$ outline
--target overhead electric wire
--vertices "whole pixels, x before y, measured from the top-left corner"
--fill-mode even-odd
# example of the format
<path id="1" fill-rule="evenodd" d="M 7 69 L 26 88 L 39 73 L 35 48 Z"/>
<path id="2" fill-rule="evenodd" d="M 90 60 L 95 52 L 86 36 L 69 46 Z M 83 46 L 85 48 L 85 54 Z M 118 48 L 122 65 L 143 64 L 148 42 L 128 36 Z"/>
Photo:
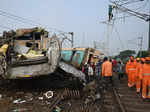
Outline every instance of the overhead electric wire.
<path id="1" fill-rule="evenodd" d="M 57 31 L 57 32 L 61 33 L 65 33 L 65 34 L 69 32 L 65 32 L 55 28 L 52 28 L 48 26 L 42 24 L 29 19 L 24 18 L 13 14 L 7 12 L 0 9 L 0 15 L 3 16 L 8 17 L 6 18 L 12 19 L 16 21 L 18 21 L 22 23 L 28 24 L 34 26 L 42 26 L 48 29 Z"/>
<path id="2" fill-rule="evenodd" d="M 144 1 L 145 0 L 133 0 L 127 1 L 129 0 L 124 1 L 118 0 L 120 1 L 115 1 L 109 0 L 109 2 L 113 2 L 118 3 L 120 2 L 119 6 L 120 4 L 120 6 L 125 5 L 127 5 L 133 3 Z"/>
<path id="3" fill-rule="evenodd" d="M 122 11 L 122 12 L 126 12 L 131 15 L 135 16 L 144 20 L 147 21 L 150 19 L 150 17 L 149 19 L 150 15 L 142 13 L 137 12 L 127 8 L 119 5 L 120 4 L 116 4 L 115 2 L 112 2 L 116 7 L 118 9 Z"/>
<path id="4" fill-rule="evenodd" d="M 6 26 L 4 26 L 0 24 L 1 29 L 2 28 L 11 30 L 12 29 Z"/>
<path id="5" fill-rule="evenodd" d="M 22 17 L 20 17 L 16 15 L 9 13 L 0 9 L 0 15 L 5 16 L 7 17 L 15 20 L 16 18 L 19 22 L 20 20 L 21 22 L 33 25 L 37 24 L 36 25 L 38 24 L 40 25 L 42 24 L 36 23 L 34 21 L 27 19 L 26 19 Z"/>
<path id="6" fill-rule="evenodd" d="M 146 0 L 146 1 L 142 6 L 132 10 L 139 11 L 140 10 L 141 11 L 145 9 L 148 4 L 149 0 Z"/>
<path id="7" fill-rule="evenodd" d="M 116 33 L 121 45 L 124 50 L 124 45 L 121 39 L 121 37 L 116 27 L 114 25 L 115 31 Z"/>

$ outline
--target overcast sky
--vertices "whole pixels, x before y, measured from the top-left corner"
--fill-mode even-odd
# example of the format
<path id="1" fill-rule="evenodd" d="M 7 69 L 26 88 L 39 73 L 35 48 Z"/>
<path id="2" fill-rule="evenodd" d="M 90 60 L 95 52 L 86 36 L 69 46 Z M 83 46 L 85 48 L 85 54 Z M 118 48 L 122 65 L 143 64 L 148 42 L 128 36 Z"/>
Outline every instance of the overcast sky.
<path id="1" fill-rule="evenodd" d="M 35 21 L 49 27 L 59 29 L 66 32 L 74 32 L 75 34 L 75 43 L 76 47 L 81 46 L 93 46 L 93 41 L 96 41 L 102 43 L 106 41 L 107 35 L 107 26 L 99 22 L 108 20 L 108 7 L 109 3 L 108 0 L 1 0 L 0 7 L 0 11 L 5 11 L 12 14 Z M 136 44 L 139 42 L 138 37 L 143 37 L 143 49 L 147 49 L 148 33 L 148 22 L 145 22 L 145 21 L 135 17 L 132 17 L 121 20 L 115 20 L 112 32 L 110 36 L 110 44 L 109 46 L 110 50 L 110 54 L 114 54 L 118 52 L 119 50 L 132 49 L 138 49 Z M 0 15 L 0 33 L 4 30 L 9 30 L 6 28 L 2 28 L 2 25 L 12 29 L 23 28 L 33 27 L 33 25 L 22 23 L 18 21 L 13 20 L 7 17 Z M 139 7 L 143 7 L 139 10 L 141 11 L 148 12 L 150 5 L 149 7 L 150 1 L 149 3 L 144 0 L 144 2 L 133 4 L 128 7 L 133 8 L 135 9 Z M 126 14 L 119 15 L 117 13 L 117 16 L 121 16 Z"/>

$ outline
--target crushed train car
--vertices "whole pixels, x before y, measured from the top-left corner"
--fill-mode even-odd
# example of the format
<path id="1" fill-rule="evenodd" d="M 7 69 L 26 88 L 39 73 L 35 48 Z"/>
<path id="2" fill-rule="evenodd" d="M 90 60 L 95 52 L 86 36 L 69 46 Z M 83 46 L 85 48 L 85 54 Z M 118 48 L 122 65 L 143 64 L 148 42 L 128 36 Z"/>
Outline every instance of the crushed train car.
<path id="1" fill-rule="evenodd" d="M 65 62 L 72 65 L 77 68 L 80 69 L 81 69 L 84 64 L 87 63 L 91 63 L 96 64 L 98 61 L 100 57 L 101 56 L 103 55 L 100 51 L 93 48 L 62 48 L 61 55 L 61 59 Z"/>
<path id="2" fill-rule="evenodd" d="M 54 34 L 50 39 L 48 36 L 48 32 L 45 30 L 41 28 L 35 27 L 37 28 L 25 29 L 19 29 L 15 31 L 4 32 L 0 44 L 0 72 L 1 76 L 5 79 L 18 79 L 38 76 L 47 75 L 54 72 L 56 69 L 58 65 L 61 53 L 61 45 L 58 38 Z"/>
<path id="3" fill-rule="evenodd" d="M 71 73 L 75 75 L 77 77 L 86 76 L 80 71 L 82 70 L 82 66 L 83 66 L 87 63 L 89 63 L 96 64 L 101 56 L 104 54 L 102 53 L 98 50 L 91 48 L 63 48 L 61 52 L 61 60 L 59 64 L 60 67 L 67 72 Z"/>
<path id="4" fill-rule="evenodd" d="M 48 32 L 41 28 L 37 28 L 25 29 L 19 29 L 15 31 L 4 32 L 0 42 L 0 72 L 1 76 L 5 79 L 22 79 L 48 75 L 53 73 L 56 72 L 57 68 L 59 68 L 65 71 L 66 72 L 71 74 L 71 76 L 78 78 L 83 81 L 85 81 L 85 75 L 81 70 L 82 66 L 86 63 L 95 63 L 98 61 L 99 57 L 101 54 L 98 50 L 91 48 L 61 48 L 62 43 L 56 35 L 51 36 L 53 37 L 48 37 Z"/>

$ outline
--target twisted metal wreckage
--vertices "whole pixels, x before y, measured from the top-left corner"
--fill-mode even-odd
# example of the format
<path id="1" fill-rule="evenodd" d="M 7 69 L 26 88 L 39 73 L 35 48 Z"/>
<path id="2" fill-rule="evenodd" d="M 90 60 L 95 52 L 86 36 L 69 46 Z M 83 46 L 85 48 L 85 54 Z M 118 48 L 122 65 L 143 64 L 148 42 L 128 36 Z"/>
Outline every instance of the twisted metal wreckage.
<path id="1" fill-rule="evenodd" d="M 0 39 L 0 72 L 1 76 L 5 79 L 22 79 L 39 76 L 49 75 L 57 71 L 57 68 L 60 68 L 68 73 L 72 74 L 71 76 L 78 78 L 83 81 L 85 81 L 85 74 L 81 72 L 82 65 L 83 65 L 89 61 L 93 58 L 94 60 L 94 55 L 92 54 L 96 54 L 96 50 L 91 48 L 77 49 L 79 48 L 62 49 L 61 45 L 62 43 L 60 39 L 55 35 L 51 36 L 53 37 L 48 37 L 48 33 L 45 29 L 39 28 L 35 27 L 37 28 L 27 29 L 19 29 L 15 31 L 4 32 L 2 37 Z"/>

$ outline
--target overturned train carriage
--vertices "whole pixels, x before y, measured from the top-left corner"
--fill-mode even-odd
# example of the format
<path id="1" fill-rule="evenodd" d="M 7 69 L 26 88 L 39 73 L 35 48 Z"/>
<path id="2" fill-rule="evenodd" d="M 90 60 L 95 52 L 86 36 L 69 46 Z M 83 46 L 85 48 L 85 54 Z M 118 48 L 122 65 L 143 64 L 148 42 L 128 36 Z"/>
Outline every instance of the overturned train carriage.
<path id="1" fill-rule="evenodd" d="M 89 63 L 87 64 L 91 64 L 96 65 L 99 60 L 99 59 L 103 54 L 98 50 L 91 48 L 63 48 L 61 52 L 61 60 L 59 64 L 60 67 L 67 72 L 71 73 L 75 75 L 75 77 L 79 77 L 83 79 L 85 75 L 85 74 L 82 73 L 81 70 L 82 72 L 82 68 L 85 64 Z"/>
<path id="2" fill-rule="evenodd" d="M 74 67 L 79 69 L 80 70 L 83 68 L 81 67 L 88 63 L 91 64 L 97 65 L 96 64 L 101 56 L 103 55 L 100 51 L 93 48 L 63 48 L 61 52 L 61 60 L 70 65 L 74 66 Z"/>
<path id="3" fill-rule="evenodd" d="M 15 79 L 33 77 L 45 75 L 49 75 L 49 74 L 54 72 L 59 64 L 58 65 L 61 53 L 61 46 L 58 38 L 54 35 L 50 38 L 48 38 L 48 32 L 43 29 L 39 28 L 33 28 L 31 29 L 20 29 L 14 32 L 15 31 L 8 32 L 4 32 L 3 37 L 1 40 L 0 45 L 0 72 L 1 76 L 5 79 Z"/>

